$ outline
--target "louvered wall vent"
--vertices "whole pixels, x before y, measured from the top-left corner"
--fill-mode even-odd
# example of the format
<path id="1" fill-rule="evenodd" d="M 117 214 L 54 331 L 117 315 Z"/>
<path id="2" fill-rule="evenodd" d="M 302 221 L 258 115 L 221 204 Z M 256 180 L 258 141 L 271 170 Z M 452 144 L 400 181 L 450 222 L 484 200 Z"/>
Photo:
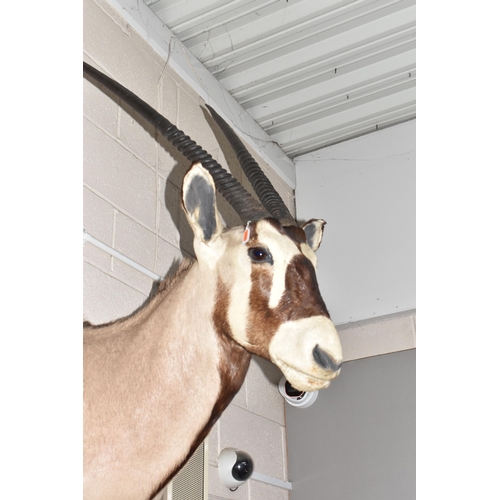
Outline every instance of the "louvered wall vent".
<path id="1" fill-rule="evenodd" d="M 207 500 L 206 456 L 207 458 L 206 448 L 207 444 L 204 441 L 198 448 L 183 468 L 167 486 L 163 491 L 156 496 L 154 500 Z"/>
<path id="2" fill-rule="evenodd" d="M 185 466 L 172 481 L 172 500 L 205 500 L 205 443 L 202 443 L 197 449 Z"/>

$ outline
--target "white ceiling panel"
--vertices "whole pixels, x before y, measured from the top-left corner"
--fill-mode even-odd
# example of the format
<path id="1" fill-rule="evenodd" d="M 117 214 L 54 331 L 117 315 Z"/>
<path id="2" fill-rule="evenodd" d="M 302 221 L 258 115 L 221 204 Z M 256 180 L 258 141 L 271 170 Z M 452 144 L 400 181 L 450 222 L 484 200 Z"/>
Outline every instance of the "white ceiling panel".
<path id="1" fill-rule="evenodd" d="M 147 4 L 290 157 L 319 149 L 369 132 L 414 118 L 416 114 L 416 23 L 415 0 L 156 0 L 150 0 Z"/>

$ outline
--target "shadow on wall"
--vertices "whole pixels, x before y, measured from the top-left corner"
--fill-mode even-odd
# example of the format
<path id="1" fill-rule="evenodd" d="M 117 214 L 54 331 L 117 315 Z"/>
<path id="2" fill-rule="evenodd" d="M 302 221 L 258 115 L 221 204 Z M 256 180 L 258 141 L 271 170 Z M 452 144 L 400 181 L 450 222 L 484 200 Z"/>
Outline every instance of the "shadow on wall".
<path id="1" fill-rule="evenodd" d="M 174 186 L 182 187 L 182 179 L 193 163 L 187 159 L 165 138 L 157 133 L 154 127 L 129 106 L 104 87 L 97 82 L 93 82 L 97 87 L 120 107 L 144 129 L 148 132 L 170 157 L 174 166 L 168 175 L 164 197 L 165 205 L 172 218 L 180 235 L 180 249 L 184 257 L 194 257 L 193 243 L 193 233 L 180 206 L 173 206 L 179 203 L 179 196 Z M 212 131 L 223 155 L 227 162 L 230 172 L 238 181 L 242 182 L 242 171 L 235 154 L 225 137 L 207 110 L 200 105 L 206 124 Z M 239 217 L 234 210 L 218 191 L 217 194 L 217 203 L 219 211 L 226 226 L 230 228 L 241 224 Z M 218 150 L 216 151 L 206 151 L 218 161 Z M 177 269 L 179 262 L 168 271 L 167 276 L 171 275 Z M 245 188 L 255 197 L 253 190 L 246 183 Z M 190 135 L 190 130 L 184 130 L 185 134 Z M 204 144 L 198 144 L 201 148 L 205 149 Z M 180 217 L 175 216 L 179 213 Z"/>

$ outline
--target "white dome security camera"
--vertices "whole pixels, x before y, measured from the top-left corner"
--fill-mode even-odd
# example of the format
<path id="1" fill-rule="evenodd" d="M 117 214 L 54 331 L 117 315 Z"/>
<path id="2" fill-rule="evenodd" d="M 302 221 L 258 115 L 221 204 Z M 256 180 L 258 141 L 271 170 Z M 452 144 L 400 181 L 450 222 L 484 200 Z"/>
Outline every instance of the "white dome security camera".
<path id="1" fill-rule="evenodd" d="M 300 391 L 296 389 L 289 383 L 287 379 L 283 376 L 280 381 L 278 388 L 280 393 L 287 403 L 295 407 L 302 408 L 306 408 L 312 405 L 316 400 L 318 396 L 318 391 L 308 392 Z"/>
<path id="2" fill-rule="evenodd" d="M 234 491 L 248 480 L 251 476 L 253 472 L 253 461 L 251 457 L 248 453 L 232 448 L 224 448 L 219 455 L 218 465 L 219 475 L 224 485 L 232 491 Z"/>

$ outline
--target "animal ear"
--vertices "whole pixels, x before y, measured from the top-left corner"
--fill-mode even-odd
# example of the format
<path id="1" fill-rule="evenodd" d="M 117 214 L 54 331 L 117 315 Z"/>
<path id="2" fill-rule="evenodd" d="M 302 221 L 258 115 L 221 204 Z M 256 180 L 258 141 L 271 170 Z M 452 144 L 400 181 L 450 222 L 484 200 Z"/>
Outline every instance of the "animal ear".
<path id="1" fill-rule="evenodd" d="M 182 198 L 182 205 L 196 238 L 204 242 L 211 240 L 215 236 L 221 234 L 223 228 L 221 223 L 216 204 L 216 191 L 214 182 L 209 172 L 199 163 L 195 163 L 186 174 L 183 181 Z"/>
<path id="2" fill-rule="evenodd" d="M 305 232 L 307 244 L 311 247 L 313 251 L 316 251 L 319 247 L 321 243 L 323 235 L 324 225 L 327 223 L 321 219 L 311 219 L 302 226 L 303 231 Z"/>

